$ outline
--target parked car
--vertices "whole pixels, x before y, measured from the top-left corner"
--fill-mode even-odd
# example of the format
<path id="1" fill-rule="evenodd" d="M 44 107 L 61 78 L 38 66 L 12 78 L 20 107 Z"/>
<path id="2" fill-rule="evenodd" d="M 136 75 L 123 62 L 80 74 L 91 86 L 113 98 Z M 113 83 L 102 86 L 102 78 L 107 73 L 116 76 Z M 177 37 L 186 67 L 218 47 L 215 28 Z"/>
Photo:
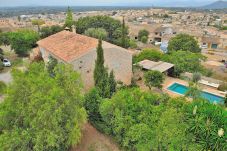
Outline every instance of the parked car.
<path id="1" fill-rule="evenodd" d="M 3 59 L 2 63 L 3 61 L 3 66 L 8 67 L 12 66 L 11 65 L 11 62 L 7 59 Z"/>

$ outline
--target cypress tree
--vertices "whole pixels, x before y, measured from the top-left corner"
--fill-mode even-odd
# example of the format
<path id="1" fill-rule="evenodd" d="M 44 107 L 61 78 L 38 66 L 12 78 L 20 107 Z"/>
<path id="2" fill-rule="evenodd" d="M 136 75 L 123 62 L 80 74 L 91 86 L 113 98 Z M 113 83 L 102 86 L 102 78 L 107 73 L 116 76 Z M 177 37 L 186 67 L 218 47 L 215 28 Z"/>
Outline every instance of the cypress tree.
<path id="1" fill-rule="evenodd" d="M 122 30 L 122 39 L 121 44 L 123 48 L 126 48 L 126 39 L 125 26 L 125 20 L 123 16 Z"/>
<path id="2" fill-rule="evenodd" d="M 102 41 L 100 38 L 99 41 L 98 46 L 96 51 L 97 53 L 97 58 L 95 64 L 94 74 L 94 78 L 95 86 L 98 86 L 99 82 L 100 82 L 104 75 L 105 70 L 104 63 L 104 57 L 102 45 Z"/>
<path id="3" fill-rule="evenodd" d="M 117 83 L 116 83 L 114 74 L 113 69 L 110 73 L 109 78 L 109 82 L 110 92 L 110 96 L 114 95 L 112 94 L 116 92 L 116 87 Z"/>
<path id="4" fill-rule="evenodd" d="M 72 27 L 74 23 L 73 18 L 73 14 L 71 9 L 69 8 L 71 7 L 68 7 L 66 15 L 65 25 L 64 26 L 69 28 L 70 30 L 71 31 L 72 31 Z"/>
<path id="5" fill-rule="evenodd" d="M 104 65 L 104 55 L 102 45 L 102 41 L 100 38 L 99 41 L 98 46 L 96 51 L 97 53 L 97 58 L 95 62 L 94 77 L 95 86 L 98 90 L 99 91 L 99 95 L 104 98 L 110 98 L 112 95 L 116 90 L 116 84 L 113 71 L 112 70 L 109 76 L 108 71 L 108 70 Z"/>

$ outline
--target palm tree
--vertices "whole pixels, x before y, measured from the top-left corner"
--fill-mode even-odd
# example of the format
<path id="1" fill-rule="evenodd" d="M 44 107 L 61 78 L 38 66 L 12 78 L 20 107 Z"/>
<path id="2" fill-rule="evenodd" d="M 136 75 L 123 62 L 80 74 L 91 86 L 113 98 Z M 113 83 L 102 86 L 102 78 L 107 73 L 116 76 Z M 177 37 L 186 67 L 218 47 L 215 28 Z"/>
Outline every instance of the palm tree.
<path id="1" fill-rule="evenodd" d="M 201 98 L 201 90 L 199 88 L 197 83 L 190 82 L 189 84 L 189 88 L 188 91 L 187 91 L 185 96 L 190 97 L 194 100 L 200 98 Z"/>

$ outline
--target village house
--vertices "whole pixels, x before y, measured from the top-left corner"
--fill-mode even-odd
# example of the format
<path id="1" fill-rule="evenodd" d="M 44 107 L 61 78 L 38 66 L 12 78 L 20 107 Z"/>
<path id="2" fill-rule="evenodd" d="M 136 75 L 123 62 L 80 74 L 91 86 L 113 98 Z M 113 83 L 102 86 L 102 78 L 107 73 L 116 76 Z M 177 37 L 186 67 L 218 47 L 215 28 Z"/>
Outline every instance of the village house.
<path id="1" fill-rule="evenodd" d="M 96 55 L 96 50 L 98 43 L 97 39 L 93 38 L 67 31 L 62 31 L 58 33 L 41 40 L 37 42 L 38 46 L 45 63 L 49 62 L 49 57 L 51 56 L 55 58 L 60 62 L 67 63 L 73 65 L 74 70 L 79 72 L 81 75 L 86 90 L 94 86 L 93 76 L 93 72 L 95 67 L 95 62 L 97 54 Z M 131 84 L 132 70 L 132 55 L 129 51 L 125 49 L 109 43 L 104 41 L 102 45 L 104 50 L 105 65 L 109 71 L 113 70 L 117 81 L 120 81 L 127 85 Z"/>

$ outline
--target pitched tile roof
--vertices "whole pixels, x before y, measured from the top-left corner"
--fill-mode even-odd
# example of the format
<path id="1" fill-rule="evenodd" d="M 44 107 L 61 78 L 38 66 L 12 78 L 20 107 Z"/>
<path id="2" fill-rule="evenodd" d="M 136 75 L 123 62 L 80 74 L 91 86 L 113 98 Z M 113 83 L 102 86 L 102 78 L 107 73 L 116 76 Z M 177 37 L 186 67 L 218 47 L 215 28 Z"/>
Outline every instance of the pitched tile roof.
<path id="1" fill-rule="evenodd" d="M 63 60 L 63 61 L 70 62 L 77 58 L 77 57 L 81 56 L 85 54 L 94 48 L 96 48 L 98 44 L 98 40 L 94 38 L 89 37 L 71 32 L 67 31 L 62 31 L 60 32 L 55 34 L 39 41 L 36 43 L 41 47 L 42 47 L 57 57 Z"/>

